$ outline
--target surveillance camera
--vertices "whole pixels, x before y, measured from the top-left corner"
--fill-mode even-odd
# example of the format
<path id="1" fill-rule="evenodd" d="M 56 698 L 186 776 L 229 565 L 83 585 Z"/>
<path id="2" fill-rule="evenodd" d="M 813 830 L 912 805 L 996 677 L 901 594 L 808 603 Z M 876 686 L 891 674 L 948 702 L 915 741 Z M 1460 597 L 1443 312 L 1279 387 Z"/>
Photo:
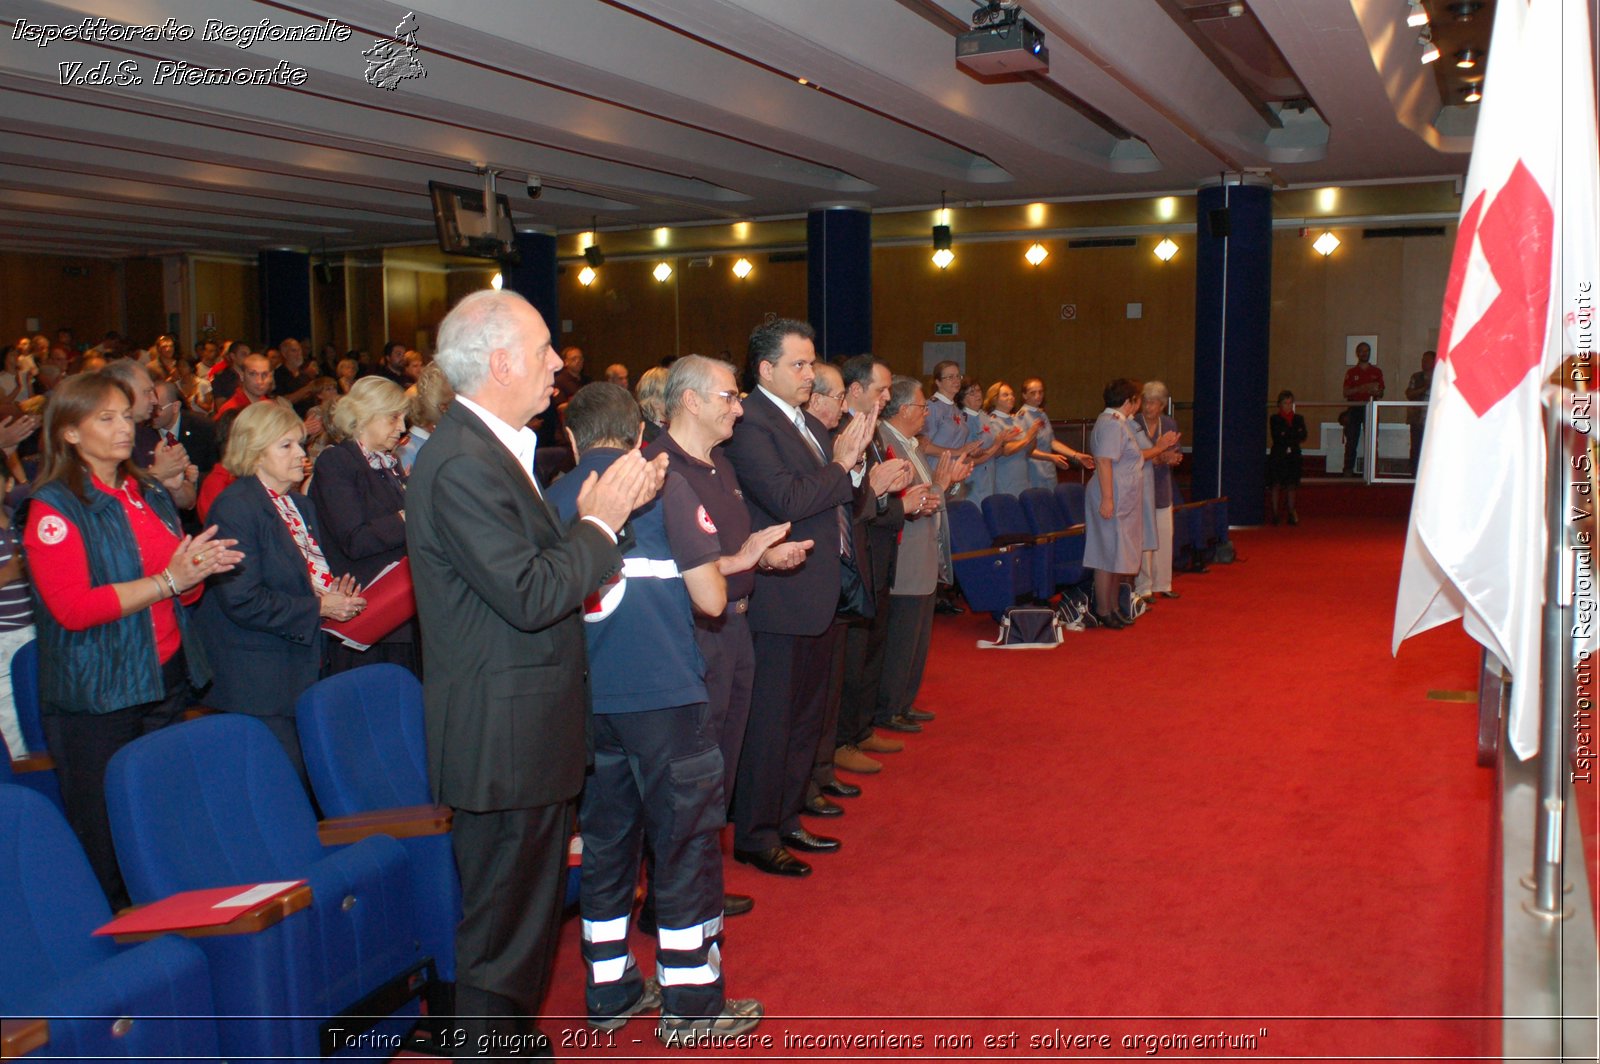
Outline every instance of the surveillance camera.
<path id="1" fill-rule="evenodd" d="M 1235 18 L 1242 17 L 1245 12 L 1245 5 L 1241 1 L 1228 4 L 1227 12 L 1230 17 Z"/>
<path id="2" fill-rule="evenodd" d="M 526 180 L 526 190 L 529 197 L 533 199 L 539 198 L 542 192 L 543 186 L 542 178 L 537 175 L 529 174 Z"/>

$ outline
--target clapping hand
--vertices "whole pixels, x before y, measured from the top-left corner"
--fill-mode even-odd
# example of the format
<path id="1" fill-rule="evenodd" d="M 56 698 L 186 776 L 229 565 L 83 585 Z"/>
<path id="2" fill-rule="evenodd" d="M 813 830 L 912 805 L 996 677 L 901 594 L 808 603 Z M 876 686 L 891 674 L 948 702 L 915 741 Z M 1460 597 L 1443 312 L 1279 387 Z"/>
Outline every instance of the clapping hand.
<path id="1" fill-rule="evenodd" d="M 892 492 L 898 492 L 910 485 L 913 475 L 913 468 L 908 459 L 890 459 L 875 464 L 869 475 L 869 484 L 874 495 L 882 495 Z"/>
<path id="2" fill-rule="evenodd" d="M 19 415 L 0 421 L 0 450 L 10 450 L 37 431 L 41 423 L 38 417 L 31 415 Z"/>
<path id="3" fill-rule="evenodd" d="M 331 588 L 320 595 L 320 616 L 332 620 L 342 622 L 351 620 L 365 609 L 367 603 L 361 593 L 361 589 L 351 574 L 347 574 L 337 580 Z"/>
<path id="4" fill-rule="evenodd" d="M 629 450 L 607 468 L 603 474 L 590 473 L 580 489 L 577 500 L 577 509 L 580 517 L 594 516 L 614 531 L 620 531 L 633 511 L 649 502 L 660 490 L 667 472 L 667 456 L 665 452 L 647 462 L 637 450 Z"/>
<path id="5" fill-rule="evenodd" d="M 753 568 L 761 562 L 768 549 L 781 542 L 791 528 L 788 521 L 753 531 L 746 539 L 737 554 L 732 557 L 733 565 L 731 569 L 724 572 L 742 572 Z"/>
<path id="6" fill-rule="evenodd" d="M 833 461 L 848 471 L 854 469 L 861 461 L 876 429 L 877 414 L 875 410 L 866 414 L 857 414 L 850 419 L 850 423 L 835 438 L 833 446 Z"/>
<path id="7" fill-rule="evenodd" d="M 168 564 L 167 570 L 180 593 L 188 590 L 212 575 L 231 571 L 246 555 L 234 549 L 238 540 L 217 538 L 218 528 L 213 524 L 199 535 L 183 537 Z"/>

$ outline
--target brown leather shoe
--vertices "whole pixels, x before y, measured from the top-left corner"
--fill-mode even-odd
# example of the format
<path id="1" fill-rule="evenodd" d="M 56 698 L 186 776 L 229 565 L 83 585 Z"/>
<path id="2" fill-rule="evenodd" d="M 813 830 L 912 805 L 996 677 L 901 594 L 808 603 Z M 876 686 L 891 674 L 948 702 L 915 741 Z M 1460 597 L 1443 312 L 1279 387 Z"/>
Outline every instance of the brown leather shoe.
<path id="1" fill-rule="evenodd" d="M 903 741 L 874 733 L 859 743 L 857 748 L 865 753 L 884 754 L 902 752 L 906 746 Z"/>
<path id="2" fill-rule="evenodd" d="M 874 774 L 881 771 L 882 763 L 866 756 L 858 746 L 846 745 L 836 748 L 834 762 L 836 769 L 861 774 Z"/>

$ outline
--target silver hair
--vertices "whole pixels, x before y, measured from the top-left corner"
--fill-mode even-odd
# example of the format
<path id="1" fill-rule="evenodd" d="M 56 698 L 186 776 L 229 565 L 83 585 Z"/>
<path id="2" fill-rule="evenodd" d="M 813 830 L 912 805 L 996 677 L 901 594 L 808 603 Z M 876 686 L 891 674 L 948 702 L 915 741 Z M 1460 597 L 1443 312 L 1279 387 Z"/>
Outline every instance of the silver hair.
<path id="1" fill-rule="evenodd" d="M 669 370 L 662 399 L 666 417 L 670 419 L 681 409 L 684 392 L 691 391 L 706 398 L 712 388 L 715 371 L 720 368 L 732 374 L 737 382 L 737 372 L 730 362 L 694 354 L 675 359 Z"/>
<path id="2" fill-rule="evenodd" d="M 516 340 L 517 325 L 513 311 L 519 305 L 533 308 L 524 297 L 512 291 L 485 289 L 465 297 L 446 315 L 439 327 L 435 360 L 441 367 L 455 392 L 470 397 L 479 391 L 488 375 L 489 356 L 494 350 L 511 347 Z"/>
<path id="3" fill-rule="evenodd" d="M 1170 393 L 1166 385 L 1161 380 L 1150 380 L 1143 385 L 1141 395 L 1145 399 L 1156 398 L 1164 401 L 1170 398 Z"/>
<path id="4" fill-rule="evenodd" d="M 922 382 L 915 378 L 896 374 L 892 379 L 889 394 L 889 399 L 882 413 L 884 419 L 892 418 L 905 406 L 913 402 L 917 392 L 922 389 Z"/>

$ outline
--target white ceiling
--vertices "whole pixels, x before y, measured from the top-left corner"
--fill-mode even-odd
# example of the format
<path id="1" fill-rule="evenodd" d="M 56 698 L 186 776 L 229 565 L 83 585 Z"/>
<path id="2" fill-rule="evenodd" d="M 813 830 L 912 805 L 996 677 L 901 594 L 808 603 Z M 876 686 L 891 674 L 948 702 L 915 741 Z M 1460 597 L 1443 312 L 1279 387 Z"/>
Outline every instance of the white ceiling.
<path id="1" fill-rule="evenodd" d="M 1023 0 L 1024 13 L 1046 33 L 1051 69 L 1036 80 L 984 83 L 955 67 L 953 31 L 971 17 L 972 0 L 223 0 L 7 0 L 0 19 L 0 247 L 85 255 L 253 251 L 269 244 L 338 249 L 432 240 L 428 180 L 474 185 L 475 162 L 499 168 L 518 224 L 609 229 L 793 216 L 820 202 L 856 201 L 880 208 L 964 202 L 1008 202 L 1189 191 L 1224 170 L 1268 169 L 1287 186 L 1463 174 L 1471 137 L 1439 135 L 1440 93 L 1404 30 L 1404 0 L 1248 0 L 1247 20 L 1256 20 L 1317 109 L 1277 116 L 1187 26 L 1186 8 L 1219 6 L 1198 0 Z M 17 40 L 17 25 L 58 26 L 103 16 L 121 24 L 193 27 L 193 40 L 106 42 Z M 412 11 L 424 75 L 390 91 L 367 84 L 362 52 L 394 28 Z M 301 86 L 155 84 L 160 62 L 269 69 L 281 60 L 306 71 Z M 352 28 L 347 42 L 257 42 L 247 49 L 202 39 L 208 19 L 234 25 L 302 26 L 332 18 Z M 144 78 L 142 85 L 64 86 L 62 70 L 108 61 Z M 529 172 L 544 178 L 545 194 L 530 201 L 522 183 Z"/>

